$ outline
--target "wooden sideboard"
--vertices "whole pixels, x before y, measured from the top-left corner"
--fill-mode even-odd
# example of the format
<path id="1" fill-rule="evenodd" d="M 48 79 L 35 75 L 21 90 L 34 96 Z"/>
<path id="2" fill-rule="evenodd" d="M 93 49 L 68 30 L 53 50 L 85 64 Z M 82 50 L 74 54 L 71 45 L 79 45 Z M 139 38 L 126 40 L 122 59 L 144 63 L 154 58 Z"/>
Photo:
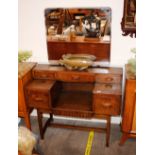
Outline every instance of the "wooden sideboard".
<path id="1" fill-rule="evenodd" d="M 127 74 L 126 75 L 125 92 L 125 98 L 122 117 L 122 126 L 121 124 L 122 130 L 122 136 L 120 141 L 120 145 L 123 145 L 125 141 L 129 138 L 135 138 L 136 136 L 136 80 L 132 79 L 131 80 Z"/>
<path id="2" fill-rule="evenodd" d="M 106 42 L 101 39 L 102 40 L 93 40 L 85 41 L 83 36 L 75 36 L 77 37 L 73 40 L 59 41 L 61 40 L 54 40 L 49 37 L 47 37 L 47 43 L 48 59 L 51 60 L 56 60 L 61 59 L 63 54 L 71 53 L 72 54 L 78 54 L 80 53 L 91 54 L 95 56 L 96 56 L 97 60 L 105 60 L 110 61 L 110 40 L 108 43 L 106 40 Z"/>
<path id="3" fill-rule="evenodd" d="M 18 66 L 18 115 L 19 117 L 23 117 L 25 121 L 27 128 L 31 129 L 30 118 L 29 114 L 30 114 L 32 108 L 28 108 L 25 98 L 24 91 L 24 86 L 29 82 L 32 80 L 32 72 L 31 72 L 33 67 L 37 64 L 35 63 L 29 63 L 23 62 L 25 63 L 19 63 Z"/>
<path id="4" fill-rule="evenodd" d="M 37 109 L 39 122 L 40 132 L 42 138 L 47 126 L 48 126 L 52 119 L 52 115 L 56 115 L 85 118 L 98 118 L 107 120 L 107 128 L 88 128 L 90 129 L 99 131 L 103 132 L 104 130 L 106 133 L 106 145 L 109 146 L 110 126 L 110 120 L 111 116 L 115 116 L 120 115 L 122 91 L 122 68 L 111 68 L 113 67 L 101 68 L 98 67 L 94 68 L 89 68 L 84 71 L 72 71 L 68 70 L 61 66 L 53 66 L 42 64 L 38 64 L 33 70 L 33 76 L 34 80 L 28 84 L 25 88 L 26 99 L 29 107 Z M 44 127 L 42 127 L 42 113 L 49 113 L 50 117 Z M 50 123 L 53 127 L 62 127 L 72 128 L 75 126 L 56 124 Z M 87 129 L 84 127 L 79 126 L 75 128 L 82 129 Z"/>

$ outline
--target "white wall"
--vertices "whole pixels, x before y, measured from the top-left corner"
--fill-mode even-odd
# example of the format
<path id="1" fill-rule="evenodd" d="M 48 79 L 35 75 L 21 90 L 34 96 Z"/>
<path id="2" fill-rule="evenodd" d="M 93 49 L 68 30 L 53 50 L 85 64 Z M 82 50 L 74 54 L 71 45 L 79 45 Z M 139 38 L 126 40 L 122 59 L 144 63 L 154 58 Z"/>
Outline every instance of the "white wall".
<path id="1" fill-rule="evenodd" d="M 60 7 L 77 7 L 75 8 L 82 7 L 86 8 L 89 7 L 102 7 L 106 6 L 111 7 L 112 11 L 112 31 L 111 52 L 111 65 L 119 66 L 123 66 L 131 56 L 130 49 L 136 46 L 136 43 L 135 38 L 126 37 L 122 36 L 121 25 L 120 25 L 123 13 L 123 4 L 124 0 L 19 0 L 19 26 L 18 30 L 19 30 L 18 36 L 19 40 L 19 46 L 18 44 L 19 49 L 26 50 L 31 50 L 33 51 L 33 55 L 32 60 L 39 62 L 46 62 L 48 61 L 47 54 L 45 26 L 44 11 L 45 8 Z"/>
<path id="2" fill-rule="evenodd" d="M 136 42 L 135 38 L 126 37 L 122 36 L 121 26 L 120 24 L 122 19 L 123 11 L 123 4 L 124 0 L 19 0 L 19 26 L 18 30 L 19 30 L 18 36 L 19 40 L 19 46 L 18 44 L 19 49 L 26 50 L 32 50 L 33 52 L 33 56 L 31 60 L 42 63 L 43 62 L 44 63 L 48 62 L 47 53 L 46 41 L 46 37 L 44 13 L 45 8 L 71 7 L 75 7 L 77 8 L 81 7 L 85 8 L 90 7 L 102 7 L 106 6 L 111 7 L 112 11 L 112 30 L 111 51 L 111 65 L 114 66 L 121 66 L 123 67 L 124 65 L 131 56 L 130 49 L 136 46 Z M 120 123 L 120 118 L 118 117 L 112 119 L 112 122 L 116 123 Z M 36 115 L 36 112 L 32 113 Z"/>

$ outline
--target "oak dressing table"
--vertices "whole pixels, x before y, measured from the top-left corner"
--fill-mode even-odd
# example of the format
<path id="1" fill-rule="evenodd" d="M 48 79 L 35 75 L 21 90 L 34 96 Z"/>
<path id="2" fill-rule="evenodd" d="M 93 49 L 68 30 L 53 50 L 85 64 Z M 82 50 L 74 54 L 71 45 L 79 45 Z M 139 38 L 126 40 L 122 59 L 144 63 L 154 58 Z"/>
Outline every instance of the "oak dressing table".
<path id="1" fill-rule="evenodd" d="M 107 68 L 97 67 L 91 67 L 86 70 L 82 71 L 71 71 L 61 66 L 51 66 L 47 64 L 39 64 L 32 70 L 33 76 L 33 81 L 28 84 L 25 88 L 25 93 L 28 105 L 30 107 L 36 108 L 38 113 L 38 117 L 40 132 L 42 139 L 47 126 L 60 127 L 73 128 L 89 130 L 93 130 L 102 132 L 105 131 L 106 133 L 106 146 L 110 145 L 109 144 L 110 130 L 110 120 L 111 116 L 115 116 L 120 115 L 122 90 L 122 68 L 106 67 Z M 52 120 L 52 115 L 67 116 L 71 117 L 88 118 L 96 118 L 103 119 L 107 120 L 107 124 L 106 128 L 98 128 L 78 126 L 69 125 L 55 124 Z M 43 128 L 42 124 L 42 113 L 49 113 L 50 117 Z"/>

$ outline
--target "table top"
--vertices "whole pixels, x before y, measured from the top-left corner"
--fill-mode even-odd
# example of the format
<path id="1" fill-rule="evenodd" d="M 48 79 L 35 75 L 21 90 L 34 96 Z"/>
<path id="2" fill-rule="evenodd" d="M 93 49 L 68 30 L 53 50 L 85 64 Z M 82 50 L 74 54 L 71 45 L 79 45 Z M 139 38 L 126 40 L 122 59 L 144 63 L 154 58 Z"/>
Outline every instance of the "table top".
<path id="1" fill-rule="evenodd" d="M 73 70 L 69 70 L 67 69 L 63 66 L 59 65 L 57 60 L 53 61 L 49 61 L 52 63 L 50 64 L 37 64 L 35 68 L 33 69 L 36 70 L 52 71 L 57 71 L 55 72 L 60 71 L 71 72 L 82 73 L 80 74 L 85 73 L 100 74 L 113 74 L 122 75 L 123 71 L 123 69 L 119 67 L 111 67 L 105 66 L 107 67 L 99 66 L 93 66 L 88 68 L 88 69 L 81 71 Z"/>
<path id="2" fill-rule="evenodd" d="M 21 62 L 23 63 L 18 63 L 18 79 L 20 79 L 33 68 L 36 64 L 37 63 L 31 62 Z"/>

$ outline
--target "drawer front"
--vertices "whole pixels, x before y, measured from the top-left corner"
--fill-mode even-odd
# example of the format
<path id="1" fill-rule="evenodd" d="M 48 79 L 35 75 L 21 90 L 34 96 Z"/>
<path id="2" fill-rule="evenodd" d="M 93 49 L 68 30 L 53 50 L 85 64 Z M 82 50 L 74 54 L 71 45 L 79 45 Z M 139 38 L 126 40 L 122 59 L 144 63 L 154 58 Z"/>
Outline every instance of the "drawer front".
<path id="1" fill-rule="evenodd" d="M 26 93 L 26 97 L 28 102 L 28 106 L 30 107 L 37 108 L 42 108 L 47 109 L 51 108 L 49 94 L 47 93 L 39 92 L 27 91 Z"/>
<path id="2" fill-rule="evenodd" d="M 121 83 L 122 79 L 120 75 L 104 74 L 100 75 L 102 74 L 98 75 L 96 75 L 96 79 L 95 77 L 96 82 L 103 83 Z"/>
<path id="3" fill-rule="evenodd" d="M 108 95 L 98 94 L 94 94 L 93 97 L 93 109 L 95 113 L 95 114 L 110 115 L 119 115 L 120 113 L 121 97 L 120 95 Z"/>
<path id="4" fill-rule="evenodd" d="M 56 73 L 56 79 L 61 81 L 68 82 L 94 82 L 94 75 L 92 74 L 84 74 L 78 73 L 62 72 L 58 73 L 60 72 Z"/>
<path id="5" fill-rule="evenodd" d="M 48 79 L 55 80 L 55 73 L 54 72 L 50 72 L 42 71 L 44 72 L 40 71 L 33 71 L 33 78 L 38 79 Z"/>

